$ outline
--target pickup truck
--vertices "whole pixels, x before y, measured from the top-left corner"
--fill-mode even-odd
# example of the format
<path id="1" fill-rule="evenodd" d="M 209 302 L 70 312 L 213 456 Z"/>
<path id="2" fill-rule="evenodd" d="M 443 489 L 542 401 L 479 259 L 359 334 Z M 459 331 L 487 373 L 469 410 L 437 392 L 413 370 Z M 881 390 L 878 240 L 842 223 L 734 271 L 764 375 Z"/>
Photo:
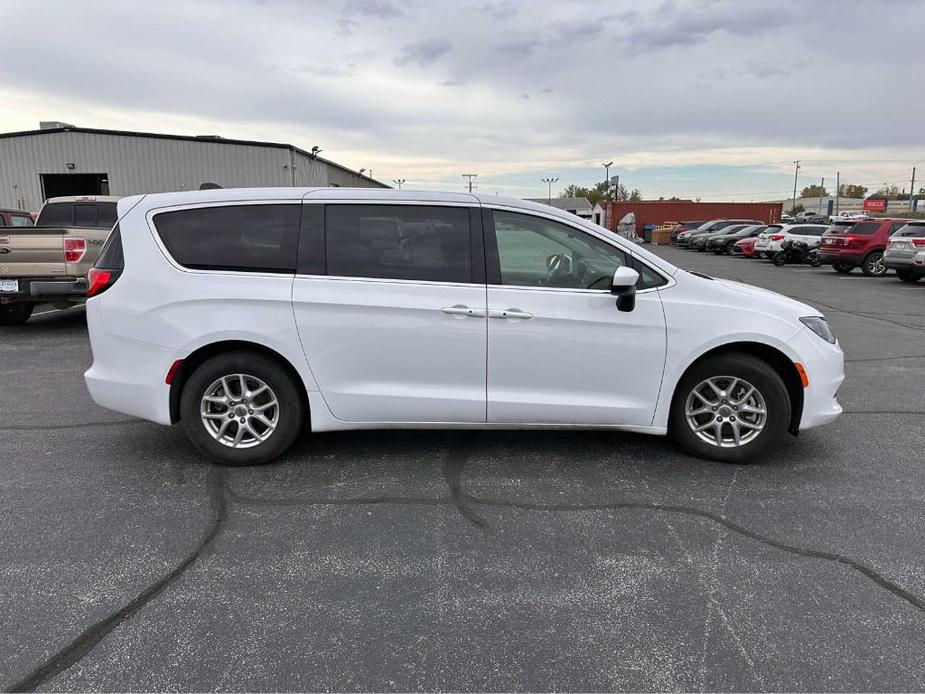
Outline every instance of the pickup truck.
<path id="1" fill-rule="evenodd" d="M 828 221 L 826 217 L 817 213 L 809 211 L 799 212 L 796 218 L 796 223 L 811 224 L 817 224 L 824 223 Z"/>
<path id="2" fill-rule="evenodd" d="M 833 223 L 843 221 L 866 221 L 870 219 L 870 216 L 864 212 L 854 210 L 850 211 L 847 210 L 839 212 L 838 214 L 828 216 L 830 223 Z"/>
<path id="3" fill-rule="evenodd" d="M 119 198 L 110 196 L 68 196 L 46 200 L 33 227 L 0 228 L 0 325 L 19 325 L 28 320 L 36 303 L 49 302 L 61 309 L 85 301 L 87 289 L 87 275 L 117 219 L 116 204 Z"/>

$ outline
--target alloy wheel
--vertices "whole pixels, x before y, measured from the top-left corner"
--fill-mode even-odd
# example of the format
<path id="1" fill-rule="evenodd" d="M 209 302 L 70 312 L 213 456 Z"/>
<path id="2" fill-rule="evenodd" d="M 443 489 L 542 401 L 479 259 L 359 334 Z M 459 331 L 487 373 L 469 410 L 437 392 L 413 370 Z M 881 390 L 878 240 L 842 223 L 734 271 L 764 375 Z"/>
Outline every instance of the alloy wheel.
<path id="1" fill-rule="evenodd" d="M 207 432 L 219 443 L 232 448 L 251 448 L 265 442 L 277 428 L 280 414 L 278 400 L 272 389 L 260 379 L 248 374 L 230 374 L 217 379 L 205 391 L 200 402 L 200 417 Z"/>
<path id="2" fill-rule="evenodd" d="M 689 426 L 698 438 L 712 445 L 723 448 L 734 448 L 747 444 L 760 434 L 767 420 L 767 406 L 763 395 L 748 381 L 733 376 L 719 376 L 704 380 L 691 390 L 685 405 L 685 417 Z"/>

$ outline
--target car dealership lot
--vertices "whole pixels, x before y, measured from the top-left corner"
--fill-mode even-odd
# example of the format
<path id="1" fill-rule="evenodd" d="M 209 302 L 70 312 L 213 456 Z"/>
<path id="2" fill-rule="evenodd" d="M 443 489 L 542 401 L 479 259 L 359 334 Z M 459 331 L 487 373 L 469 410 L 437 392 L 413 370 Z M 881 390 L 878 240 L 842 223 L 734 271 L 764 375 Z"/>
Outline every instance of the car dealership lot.
<path id="1" fill-rule="evenodd" d="M 0 686 L 65 690 L 463 689 L 923 689 L 925 679 L 925 557 L 922 553 L 925 431 L 925 286 L 831 271 L 661 248 L 656 251 L 681 266 L 774 289 L 813 304 L 826 313 L 846 352 L 845 415 L 829 426 L 786 439 L 764 463 L 741 468 L 691 459 L 665 439 L 603 432 L 362 432 L 304 438 L 278 465 L 240 469 L 213 468 L 195 454 L 181 432 L 126 418 L 93 405 L 80 376 L 90 361 L 83 309 L 41 314 L 20 328 L 0 328 L 0 586 Z"/>

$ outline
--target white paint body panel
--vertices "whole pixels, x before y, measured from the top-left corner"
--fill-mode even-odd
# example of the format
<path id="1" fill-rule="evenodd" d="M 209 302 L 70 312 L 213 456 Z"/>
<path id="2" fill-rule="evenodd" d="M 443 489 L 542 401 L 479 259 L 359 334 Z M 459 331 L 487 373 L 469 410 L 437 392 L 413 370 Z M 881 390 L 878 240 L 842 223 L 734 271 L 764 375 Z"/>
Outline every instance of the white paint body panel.
<path id="1" fill-rule="evenodd" d="M 751 341 L 772 347 L 805 367 L 811 384 L 805 391 L 801 428 L 827 423 L 842 411 L 834 395 L 844 377 L 842 352 L 805 328 L 798 318 L 820 314 L 815 309 L 771 292 L 740 284 L 694 276 L 586 221 L 542 205 L 488 196 L 390 191 L 288 188 L 202 191 L 128 198 L 118 203 L 126 270 L 112 288 L 89 300 L 87 314 L 94 360 L 85 378 L 93 399 L 105 407 L 163 424 L 171 423 L 170 388 L 164 381 L 171 364 L 214 342 L 233 340 L 255 344 L 275 352 L 296 370 L 308 395 L 314 431 L 372 428 L 607 428 L 662 434 L 666 430 L 671 399 L 680 377 L 693 361 L 717 346 Z M 215 271 L 196 271 L 179 267 L 164 250 L 149 220 L 155 211 L 191 205 L 278 202 L 302 203 L 305 198 L 314 202 L 355 200 L 438 203 L 498 207 L 554 218 L 607 241 L 660 271 L 668 281 L 662 289 L 639 292 L 634 312 L 619 312 L 608 292 Z M 445 307 L 467 307 L 485 312 L 518 309 L 533 317 L 500 319 L 442 312 Z"/>

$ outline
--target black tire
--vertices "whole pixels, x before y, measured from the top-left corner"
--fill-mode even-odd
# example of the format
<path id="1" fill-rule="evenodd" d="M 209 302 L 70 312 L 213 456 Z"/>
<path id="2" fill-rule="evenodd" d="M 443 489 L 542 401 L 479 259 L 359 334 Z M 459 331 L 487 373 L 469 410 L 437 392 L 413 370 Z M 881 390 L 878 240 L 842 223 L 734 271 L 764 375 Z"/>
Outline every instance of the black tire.
<path id="1" fill-rule="evenodd" d="M 729 242 L 722 248 L 720 252 L 727 255 L 732 255 L 732 249 L 734 245 L 734 243 L 733 242 Z"/>
<path id="2" fill-rule="evenodd" d="M 899 279 L 904 282 L 911 283 L 916 283 L 921 279 L 922 275 L 918 274 L 913 271 L 904 269 L 896 269 L 896 274 Z"/>
<path id="3" fill-rule="evenodd" d="M 855 266 L 846 265 L 836 262 L 833 265 L 833 269 L 837 272 L 841 274 L 846 274 L 851 273 Z"/>
<path id="4" fill-rule="evenodd" d="M 821 258 L 817 255 L 811 255 L 809 263 L 810 265 L 815 268 L 821 267 L 823 263 Z"/>
<path id="5" fill-rule="evenodd" d="M 11 326 L 24 324 L 31 316 L 34 306 L 33 302 L 19 302 L 8 304 L 0 304 L 0 326 Z"/>
<path id="6" fill-rule="evenodd" d="M 221 354 L 203 363 L 191 374 L 184 384 L 180 402 L 181 423 L 189 440 L 202 453 L 221 464 L 238 466 L 264 464 L 280 456 L 289 448 L 305 425 L 306 410 L 299 387 L 290 372 L 276 361 L 259 353 L 244 351 L 235 351 Z M 200 404 L 207 389 L 219 379 L 234 374 L 242 374 L 259 379 L 269 387 L 278 402 L 278 419 L 275 430 L 264 440 L 250 448 L 234 448 L 217 441 L 207 429 L 200 415 Z"/>
<path id="7" fill-rule="evenodd" d="M 771 258 L 772 262 L 775 266 L 780 267 L 786 264 L 786 255 L 782 252 L 777 252 Z"/>
<path id="8" fill-rule="evenodd" d="M 770 365 L 755 356 L 739 353 L 726 353 L 705 359 L 691 367 L 679 383 L 674 394 L 669 417 L 669 435 L 682 449 L 695 456 L 726 463 L 745 463 L 755 459 L 767 450 L 788 428 L 791 415 L 791 405 L 787 390 L 780 376 Z M 766 407 L 766 419 L 763 427 L 753 439 L 737 447 L 722 447 L 705 441 L 696 434 L 688 423 L 685 411 L 686 401 L 696 386 L 709 378 L 731 377 L 744 380 L 754 386 L 764 399 Z M 723 424 L 724 429 L 731 424 Z"/>
<path id="9" fill-rule="evenodd" d="M 861 266 L 862 271 L 865 276 L 882 276 L 886 274 L 887 269 L 883 262 L 883 251 L 873 251 L 865 258 Z"/>

